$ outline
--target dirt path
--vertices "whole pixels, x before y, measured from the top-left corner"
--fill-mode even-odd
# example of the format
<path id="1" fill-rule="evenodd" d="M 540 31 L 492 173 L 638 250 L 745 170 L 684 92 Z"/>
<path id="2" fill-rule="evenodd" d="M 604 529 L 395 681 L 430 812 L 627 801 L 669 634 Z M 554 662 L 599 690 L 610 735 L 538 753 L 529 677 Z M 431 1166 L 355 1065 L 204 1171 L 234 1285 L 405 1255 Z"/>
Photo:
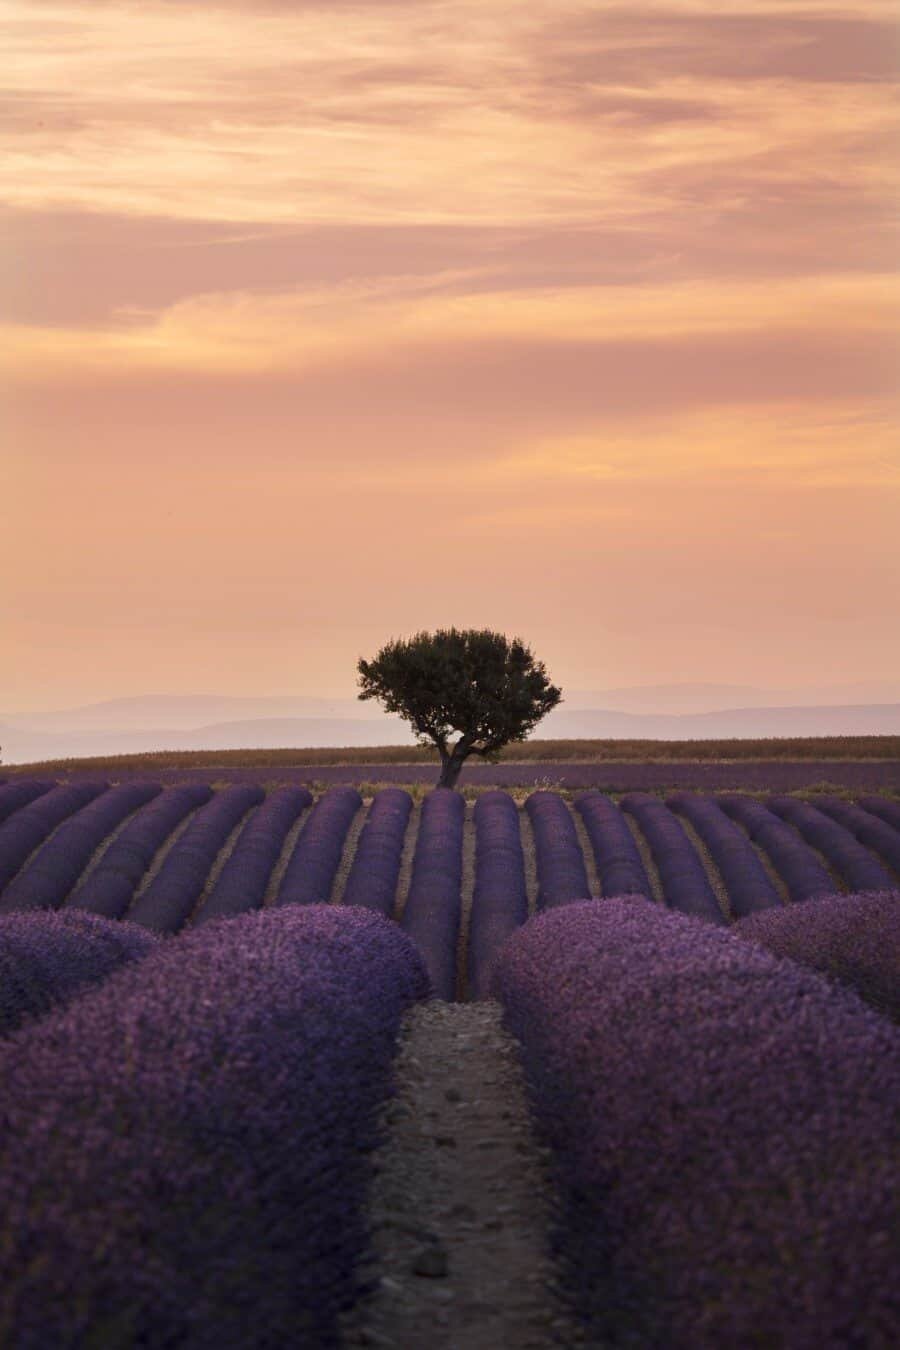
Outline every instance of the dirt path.
<path id="1" fill-rule="evenodd" d="M 546 1245 L 551 1208 L 546 1155 L 534 1139 L 514 1040 L 503 1030 L 498 1003 L 454 1004 L 432 1001 L 413 1009 L 404 1021 L 397 1062 L 397 1093 L 385 1114 L 386 1141 L 376 1156 L 377 1172 L 370 1204 L 375 1234 L 377 1291 L 344 1322 L 344 1345 L 350 1347 L 395 1347 L 399 1350 L 541 1350 L 582 1344 L 554 1294 L 552 1261 Z"/>

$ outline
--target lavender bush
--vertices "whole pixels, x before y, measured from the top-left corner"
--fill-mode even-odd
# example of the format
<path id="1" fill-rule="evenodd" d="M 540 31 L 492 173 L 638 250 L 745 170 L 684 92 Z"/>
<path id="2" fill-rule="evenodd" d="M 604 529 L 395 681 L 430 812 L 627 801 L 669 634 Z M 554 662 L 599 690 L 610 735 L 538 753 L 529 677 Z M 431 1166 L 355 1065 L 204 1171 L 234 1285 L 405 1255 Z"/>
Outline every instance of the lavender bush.
<path id="1" fill-rule="evenodd" d="M 539 791 L 529 795 L 525 805 L 533 830 L 538 880 L 537 908 L 542 909 L 589 897 L 591 893 L 581 848 L 570 811 L 564 800 L 556 793 L 549 791 Z"/>
<path id="2" fill-rule="evenodd" d="M 0 890 L 4 889 L 32 853 L 63 820 L 72 815 L 109 788 L 107 782 L 81 782 L 77 784 L 56 787 L 15 811 L 0 827 Z"/>
<path id="3" fill-rule="evenodd" d="M 893 879 L 868 849 L 864 848 L 852 833 L 810 804 L 788 796 L 769 797 L 767 805 L 778 816 L 796 827 L 803 837 L 824 856 L 849 888 L 854 891 L 888 889 L 893 885 Z"/>
<path id="4" fill-rule="evenodd" d="M 824 811 L 838 823 L 851 832 L 860 843 L 879 854 L 900 876 L 900 830 L 895 830 L 887 822 L 858 806 L 834 797 L 817 797 L 815 803 L 819 810 Z"/>
<path id="5" fill-rule="evenodd" d="M 641 894 L 649 898 L 652 894 L 651 886 L 633 836 L 619 807 L 607 797 L 598 792 L 590 791 L 575 798 L 574 806 L 581 816 L 592 847 L 603 895 Z"/>
<path id="6" fill-rule="evenodd" d="M 275 904 L 304 904 L 328 902 L 341 859 L 345 840 L 354 817 L 363 803 L 356 788 L 340 787 L 329 790 L 319 798 L 301 832 L 284 873 Z"/>
<path id="7" fill-rule="evenodd" d="M 804 903 L 777 911 L 751 916 L 735 925 L 735 931 L 741 936 L 762 944 L 777 955 L 810 967 L 852 988 L 871 1005 L 900 1022 L 900 890 L 889 890 L 851 895 L 841 894 L 816 898 L 814 904 Z"/>
<path id="8" fill-rule="evenodd" d="M 435 789 L 425 798 L 414 856 L 410 886 L 401 921 L 403 928 L 415 942 L 425 961 L 436 998 L 452 1001 L 456 994 L 457 946 L 461 913 L 462 852 L 465 803 L 461 795 L 451 789 Z"/>
<path id="9" fill-rule="evenodd" d="M 24 779 L 2 784 L 0 788 L 0 823 L 4 822 L 13 813 L 48 792 L 56 786 L 56 782 L 38 780 Z"/>
<path id="10" fill-rule="evenodd" d="M 590 1329 L 591 1344 L 613 1347 L 664 1347 L 668 1350 L 755 1350 L 766 1345 L 808 1350 L 887 1347 L 897 1343 L 900 1315 L 890 1233 L 900 1205 L 900 1172 L 896 1165 L 896 1121 L 900 1105 L 900 1031 L 849 992 L 728 932 L 633 897 L 570 905 L 531 920 L 503 947 L 494 982 L 509 1027 L 521 1041 L 534 1109 L 556 1159 L 561 1204 L 556 1236 L 573 1305 Z"/>
<path id="11" fill-rule="evenodd" d="M 766 852 L 785 884 L 792 901 L 805 900 L 815 895 L 834 893 L 835 884 L 810 847 L 794 830 L 760 803 L 737 794 L 724 794 L 717 799 L 719 805 L 729 816 L 745 828 L 750 838 Z"/>
<path id="12" fill-rule="evenodd" d="M 781 905 L 781 901 L 747 836 L 721 809 L 714 799 L 678 792 L 667 799 L 667 805 L 690 822 L 707 848 L 721 875 L 726 888 L 732 917 L 737 917 Z"/>
<path id="13" fill-rule="evenodd" d="M 900 832 L 900 803 L 876 796 L 867 796 L 861 798 L 859 802 L 860 807 L 884 821 L 894 829 Z M 894 786 L 897 780 L 895 775 Z"/>
<path id="14" fill-rule="evenodd" d="M 391 917 L 393 911 L 406 832 L 412 808 L 412 799 L 408 793 L 400 789 L 386 788 L 376 794 L 358 841 L 343 897 L 344 904 L 367 907 Z"/>
<path id="15" fill-rule="evenodd" d="M 234 848 L 206 899 L 193 919 L 192 923 L 203 923 L 215 918 L 230 917 L 257 908 L 262 904 L 270 877 L 280 855 L 285 839 L 301 812 L 312 804 L 312 796 L 306 789 L 287 787 L 270 794 L 241 832 Z"/>
<path id="16" fill-rule="evenodd" d="M 621 809 L 634 816 L 649 844 L 659 875 L 667 905 L 682 912 L 724 926 L 728 921 L 719 904 L 695 847 L 672 812 L 657 798 L 646 794 L 634 793 L 623 797 L 620 803 Z"/>
<path id="17" fill-rule="evenodd" d="M 213 794 L 208 786 L 194 785 L 166 789 L 137 814 L 124 828 L 69 898 L 68 905 L 111 918 L 121 917 L 126 911 L 142 878 L 150 866 L 157 851 L 189 812 L 208 802 Z"/>
<path id="18" fill-rule="evenodd" d="M 0 898 L 0 912 L 59 907 L 73 888 L 96 850 L 126 817 L 161 792 L 160 784 L 134 783 L 110 788 L 63 822 L 7 887 Z"/>
<path id="19" fill-rule="evenodd" d="M 44 912 L 4 915 L 0 920 L 0 1036 L 19 1028 L 28 1019 L 44 1015 L 52 1008 L 65 1004 L 87 986 L 103 979 L 125 962 L 142 958 L 157 945 L 158 939 L 136 925 L 111 921 L 76 911 Z"/>
<path id="20" fill-rule="evenodd" d="M 50 1017 L 22 1029 L 0 1053 L 5 1105 L 0 1124 L 0 1200 L 5 1271 L 0 1293 L 0 1341 L 11 1350 L 130 1350 L 136 1346 L 190 1346 L 192 1350 L 267 1350 L 337 1346 L 336 1315 L 367 1286 L 361 1262 L 367 1253 L 366 1196 L 380 1105 L 391 1089 L 391 1063 L 401 1014 L 429 991 L 422 962 L 396 924 L 361 910 L 317 906 L 266 909 L 189 931 Z"/>
<path id="21" fill-rule="evenodd" d="M 496 955 L 503 943 L 528 918 L 528 903 L 518 809 L 513 799 L 501 790 L 480 795 L 475 805 L 476 849 L 475 885 L 469 927 L 467 972 L 470 996 L 475 999 L 488 999 L 491 974 Z"/>
<path id="22" fill-rule="evenodd" d="M 138 895 L 127 915 L 130 920 L 159 933 L 176 933 L 194 908 L 217 856 L 232 830 L 251 807 L 259 803 L 265 795 L 261 787 L 233 786 L 221 790 L 199 811 L 166 857 L 161 868 L 144 891 Z"/>

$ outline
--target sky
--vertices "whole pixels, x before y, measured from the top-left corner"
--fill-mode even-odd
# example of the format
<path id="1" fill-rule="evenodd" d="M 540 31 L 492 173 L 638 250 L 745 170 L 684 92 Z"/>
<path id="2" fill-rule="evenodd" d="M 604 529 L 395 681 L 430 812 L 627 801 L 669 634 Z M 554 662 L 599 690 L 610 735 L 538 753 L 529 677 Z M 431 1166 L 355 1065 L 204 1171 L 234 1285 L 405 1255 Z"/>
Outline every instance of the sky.
<path id="1" fill-rule="evenodd" d="M 564 689 L 697 681 L 789 686 L 892 677 L 900 668 L 900 514 L 898 205 L 900 32 L 893 0 L 704 3 L 699 0 L 134 0 L 0 0 L 0 339 L 2 470 L 0 711 L 14 713 L 140 693 L 353 694 L 356 662 L 391 638 L 452 624 L 520 634 Z"/>

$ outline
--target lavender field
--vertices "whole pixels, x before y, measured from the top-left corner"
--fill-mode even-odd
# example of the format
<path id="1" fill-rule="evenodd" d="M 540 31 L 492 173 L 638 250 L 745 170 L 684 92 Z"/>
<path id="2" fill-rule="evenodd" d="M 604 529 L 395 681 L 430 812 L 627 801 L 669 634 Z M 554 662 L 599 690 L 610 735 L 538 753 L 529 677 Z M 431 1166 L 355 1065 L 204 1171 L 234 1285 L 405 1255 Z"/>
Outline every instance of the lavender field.
<path id="1" fill-rule="evenodd" d="M 15 780 L 0 785 L 0 1068 L 7 1086 L 0 1128 L 4 1261 L 0 1342 L 16 1347 L 158 1344 L 340 1346 L 342 1318 L 373 1296 L 368 1200 L 402 1022 L 427 1000 L 475 1008 L 497 1003 L 520 1051 L 533 1127 L 549 1155 L 555 1214 L 545 1236 L 557 1270 L 552 1295 L 589 1346 L 891 1346 L 900 1331 L 885 1237 L 900 1212 L 895 1122 L 900 1105 L 900 822 L 896 800 L 876 793 L 754 796 L 731 791 L 532 792 L 522 804 L 498 787 L 469 800 L 449 789 L 415 796 L 390 785 L 366 797 L 346 783 L 316 793 L 296 784 Z"/>

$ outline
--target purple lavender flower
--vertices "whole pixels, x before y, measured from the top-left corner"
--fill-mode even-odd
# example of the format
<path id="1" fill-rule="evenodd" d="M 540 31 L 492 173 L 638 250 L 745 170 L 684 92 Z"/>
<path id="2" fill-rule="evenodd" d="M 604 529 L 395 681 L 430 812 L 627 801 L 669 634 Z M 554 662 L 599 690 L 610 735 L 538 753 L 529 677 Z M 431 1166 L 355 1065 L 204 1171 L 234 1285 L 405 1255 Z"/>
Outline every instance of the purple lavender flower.
<path id="1" fill-rule="evenodd" d="M 518 809 L 513 799 L 501 790 L 480 795 L 475 805 L 476 849 L 475 885 L 469 926 L 468 977 L 470 995 L 476 999 L 488 998 L 491 973 L 496 956 L 503 943 L 528 917 L 528 905 Z"/>
<path id="2" fill-rule="evenodd" d="M 0 1050 L 3 1104 L 0 1120 L 0 1210 L 5 1264 L 0 1296 L 0 1341 L 11 1350 L 189 1346 L 194 1350 L 337 1346 L 336 1315 L 367 1287 L 362 1264 L 368 1248 L 366 1201 L 379 1106 L 391 1091 L 392 1059 L 401 1014 L 428 991 L 426 972 L 413 946 L 395 923 L 354 908 L 285 906 L 201 926 L 162 944 L 144 961 L 124 969 L 62 1011 L 20 1029 Z"/>
<path id="3" fill-rule="evenodd" d="M 406 832 L 412 808 L 412 797 L 401 789 L 387 788 L 376 794 L 358 841 L 343 897 L 343 903 L 365 907 L 392 916 Z"/>
<path id="4" fill-rule="evenodd" d="M 797 832 L 759 802 L 737 794 L 724 794 L 716 799 L 720 807 L 746 830 L 750 838 L 767 853 L 773 865 L 785 883 L 792 901 L 805 900 L 815 895 L 834 893 L 834 882 L 813 851 Z"/>
<path id="5" fill-rule="evenodd" d="M 72 815 L 109 788 L 107 782 L 79 782 L 81 783 L 56 787 L 19 808 L 0 827 L 0 891 L 4 888 L 21 868 L 29 856 L 63 820 Z"/>
<path id="6" fill-rule="evenodd" d="M 233 916 L 257 908 L 262 904 L 270 877 L 279 857 L 286 837 L 299 816 L 312 802 L 312 796 L 306 789 L 287 787 L 270 794 L 241 832 L 234 849 L 218 877 L 210 893 L 192 920 L 193 924 L 204 923 L 216 918 Z"/>
<path id="7" fill-rule="evenodd" d="M 71 891 L 95 851 L 122 821 L 161 791 L 160 785 L 153 783 L 132 783 L 110 788 L 64 821 L 6 888 L 0 900 L 0 912 L 59 907 Z"/>
<path id="8" fill-rule="evenodd" d="M 509 1027 L 520 1040 L 537 1121 L 556 1158 L 559 1204 L 556 1238 L 573 1307 L 589 1328 L 592 1345 L 690 1350 L 787 1346 L 794 1350 L 843 1350 L 896 1344 L 900 1323 L 894 1252 L 888 1238 L 900 1209 L 895 1127 L 900 1109 L 900 1029 L 862 1004 L 856 995 L 729 932 L 634 897 L 569 905 L 533 918 L 505 943 L 493 984 Z"/>
<path id="9" fill-rule="evenodd" d="M 11 782 L 4 782 L 0 788 L 0 824 L 16 811 L 48 792 L 57 786 L 55 782 L 29 779 L 24 779 Z"/>
<path id="10" fill-rule="evenodd" d="M 363 802 L 357 790 L 351 787 L 338 787 L 328 791 L 317 801 L 302 829 L 281 881 L 275 904 L 296 904 L 327 903 L 340 863 L 346 837 L 352 821 Z"/>
<path id="11" fill-rule="evenodd" d="M 619 807 L 607 797 L 596 791 L 588 791 L 575 798 L 575 808 L 582 817 L 593 851 L 603 895 L 640 894 L 650 898 L 652 894 L 650 883 L 632 834 Z"/>
<path id="12" fill-rule="evenodd" d="M 581 848 L 569 808 L 559 794 L 548 791 L 539 791 L 529 795 L 525 805 L 532 827 L 534 838 L 538 879 L 537 908 L 542 909 L 590 897 L 590 889 Z"/>
<path id="13" fill-rule="evenodd" d="M 634 792 L 621 799 L 621 808 L 635 817 L 649 844 L 659 875 L 667 905 L 680 911 L 719 925 L 727 924 L 727 919 L 720 906 L 695 848 L 673 813 L 657 797 Z"/>
<path id="14" fill-rule="evenodd" d="M 112 921 L 73 910 L 60 912 L 32 912 L 4 915 L 0 920 L 0 1034 L 4 1035 L 18 1028 L 29 1019 L 43 1015 L 53 1008 L 64 1004 L 86 987 L 103 979 L 125 962 L 142 958 L 157 945 L 158 939 L 137 925 Z"/>
<path id="15" fill-rule="evenodd" d="M 851 988 L 875 1008 L 900 1022 L 900 889 L 851 895 L 838 894 L 749 917 L 735 925 L 735 932 L 768 948 L 777 955 L 810 967 Z"/>
<path id="16" fill-rule="evenodd" d="M 726 888 L 732 916 L 736 917 L 781 905 L 781 901 L 750 841 L 744 831 L 722 811 L 715 799 L 678 792 L 667 799 L 667 805 L 690 821 L 717 866 Z"/>
<path id="17" fill-rule="evenodd" d="M 868 849 L 864 848 L 852 833 L 811 804 L 788 796 L 772 796 L 767 803 L 769 809 L 796 828 L 805 839 L 823 855 L 849 888 L 854 891 L 888 889 L 893 885 L 893 879 Z"/>
<path id="18" fill-rule="evenodd" d="M 414 857 L 409 891 L 401 922 L 403 928 L 415 942 L 425 961 L 436 997 L 450 1001 L 456 995 L 457 945 L 461 913 L 462 851 L 465 802 L 459 793 L 451 789 L 438 788 L 429 793 L 424 802 Z"/>

